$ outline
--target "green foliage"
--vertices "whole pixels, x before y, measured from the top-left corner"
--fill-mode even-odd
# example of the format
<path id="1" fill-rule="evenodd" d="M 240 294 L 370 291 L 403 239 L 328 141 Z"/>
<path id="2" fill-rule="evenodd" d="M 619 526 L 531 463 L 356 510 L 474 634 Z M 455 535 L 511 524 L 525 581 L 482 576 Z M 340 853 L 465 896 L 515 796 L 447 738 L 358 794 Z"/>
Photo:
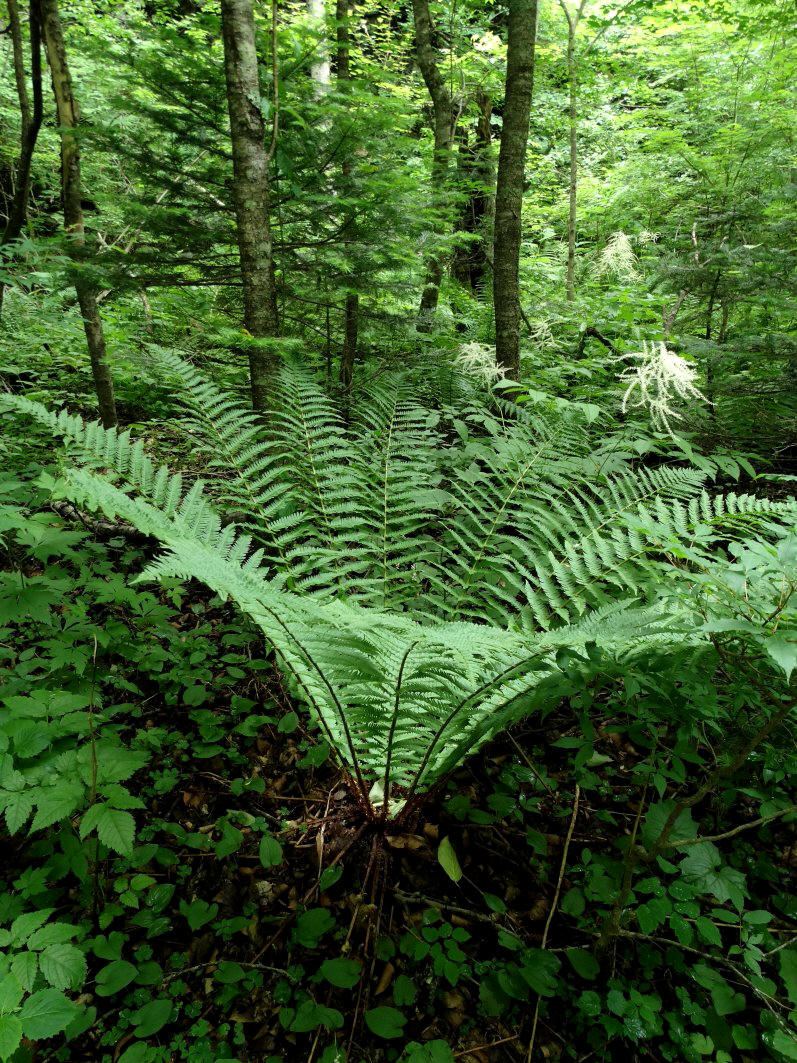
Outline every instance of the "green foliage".
<path id="1" fill-rule="evenodd" d="M 378 407 L 370 419 L 385 449 L 373 474 L 372 434 L 348 436 L 323 391 L 290 366 L 281 376 L 285 412 L 262 440 L 256 421 L 185 369 L 198 408 L 209 400 L 210 439 L 236 469 L 235 502 L 246 490 L 255 520 L 244 519 L 247 535 L 224 521 L 206 499 L 199 480 L 186 492 L 181 477 L 155 465 L 129 437 L 16 397 L 4 400 L 65 436 L 86 463 L 111 470 L 121 485 L 78 466 L 65 472 L 65 492 L 78 503 L 127 521 L 168 548 L 142 577 L 199 577 L 222 597 L 231 597 L 263 630 L 333 748 L 351 768 L 363 800 L 388 815 L 456 767 L 463 757 L 516 718 L 560 696 L 590 668 L 595 642 L 610 654 L 669 638 L 662 620 L 629 605 L 623 595 L 650 598 L 660 578 L 662 554 L 706 564 L 714 542 L 790 518 L 792 506 L 744 495 L 709 496 L 691 470 L 634 471 L 625 467 L 606 477 L 591 463 L 582 427 L 558 411 L 521 417 L 506 426 L 486 415 L 491 447 L 473 440 L 434 467 L 416 403 L 407 404 L 404 382 L 391 383 L 395 399 Z M 133 819 L 120 808 L 97 804 L 83 823 L 116 851 L 130 851 Z M 432 469 L 434 480 L 422 497 L 436 503 L 434 515 L 416 512 L 414 491 L 394 466 L 412 458 L 411 442 L 419 441 L 422 458 L 415 476 Z M 671 566 L 670 584 L 687 575 L 683 602 L 688 600 L 689 571 Z M 669 592 L 670 627 L 680 608 Z M 387 541 L 405 544 L 398 553 L 388 552 Z M 397 460 L 391 438 L 404 443 Z M 408 610 L 410 587 L 417 606 Z"/>

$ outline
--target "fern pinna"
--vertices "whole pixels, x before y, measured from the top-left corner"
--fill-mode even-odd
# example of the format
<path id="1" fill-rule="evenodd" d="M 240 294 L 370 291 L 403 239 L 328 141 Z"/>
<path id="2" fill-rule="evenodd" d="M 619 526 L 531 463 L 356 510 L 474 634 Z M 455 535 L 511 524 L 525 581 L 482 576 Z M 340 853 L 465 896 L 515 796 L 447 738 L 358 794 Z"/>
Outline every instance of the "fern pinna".
<path id="1" fill-rule="evenodd" d="M 350 429 L 345 426 L 334 403 L 308 373 L 288 364 L 280 371 L 278 410 L 265 425 L 173 354 L 160 351 L 160 361 L 183 384 L 191 429 L 207 452 L 211 488 L 197 481 L 186 490 L 179 475 L 157 466 L 131 437 L 20 397 L 4 396 L 1 403 L 35 418 L 65 440 L 81 463 L 65 469 L 63 490 L 75 503 L 133 523 L 166 549 L 137 579 L 199 578 L 223 598 L 231 598 L 260 627 L 297 694 L 346 768 L 370 817 L 397 816 L 480 745 L 520 716 L 554 703 L 585 678 L 597 643 L 604 660 L 675 639 L 698 638 L 686 607 L 657 609 L 654 590 L 664 565 L 679 581 L 691 578 L 680 556 L 699 557 L 716 538 L 743 534 L 750 525 L 794 519 L 794 508 L 743 495 L 708 496 L 700 473 L 679 469 L 640 470 L 622 466 L 605 476 L 594 460 L 579 413 L 547 408 L 505 419 L 485 402 L 441 419 L 406 376 L 387 375 L 353 398 Z"/>

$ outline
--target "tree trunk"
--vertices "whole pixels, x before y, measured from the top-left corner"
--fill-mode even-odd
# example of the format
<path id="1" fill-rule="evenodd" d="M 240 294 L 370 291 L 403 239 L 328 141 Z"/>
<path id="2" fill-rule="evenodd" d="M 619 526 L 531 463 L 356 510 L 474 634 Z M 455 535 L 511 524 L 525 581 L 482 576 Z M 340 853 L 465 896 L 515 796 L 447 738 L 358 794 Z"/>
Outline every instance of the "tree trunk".
<path id="1" fill-rule="evenodd" d="M 445 198 L 455 122 L 453 97 L 438 67 L 436 54 L 432 41 L 433 30 L 428 0 L 413 0 L 417 62 L 431 99 L 433 110 L 434 151 L 431 175 L 431 187 L 433 203 L 438 207 L 442 205 Z M 420 331 L 427 331 L 431 328 L 430 319 L 437 306 L 445 264 L 445 256 L 439 251 L 431 254 L 427 263 L 425 283 L 420 302 L 418 327 Z"/>
<path id="2" fill-rule="evenodd" d="M 577 167 L 578 163 L 577 148 L 577 92 L 575 58 L 575 40 L 576 17 L 572 16 L 563 1 L 562 7 L 566 17 L 568 28 L 567 61 L 569 92 L 569 187 L 568 242 L 566 293 L 568 302 L 575 299 L 574 283 L 577 211 Z"/>
<path id="3" fill-rule="evenodd" d="M 0 239 L 0 246 L 17 239 L 21 234 L 26 221 L 31 187 L 32 161 L 43 117 L 40 17 L 37 0 L 30 0 L 29 12 L 30 57 L 33 106 L 31 110 L 24 67 L 21 26 L 17 0 L 8 0 L 9 30 L 11 35 L 16 87 L 20 111 L 21 130 L 20 135 L 20 152 L 13 195 L 8 213 L 6 226 Z M 0 315 L 3 307 L 5 284 L 0 280 Z"/>
<path id="4" fill-rule="evenodd" d="M 269 154 L 265 145 L 265 127 L 261 106 L 252 0 L 221 0 L 221 9 L 227 95 L 234 171 L 233 189 L 244 301 L 244 324 L 251 336 L 259 340 L 277 336 L 278 328 L 270 221 Z M 264 345 L 251 345 L 248 350 L 252 404 L 256 410 L 265 410 L 277 361 L 275 353 Z"/>
<path id="5" fill-rule="evenodd" d="M 347 292 L 345 299 L 344 314 L 343 341 L 340 364 L 339 380 L 344 396 L 348 396 L 352 385 L 354 365 L 356 360 L 359 328 L 359 295 L 355 292 Z M 348 20 L 349 16 L 348 0 L 337 0 L 336 10 L 337 68 L 337 76 L 341 89 L 347 89 L 350 78 L 350 68 L 349 57 L 350 45 Z M 341 167 L 341 177 L 342 195 L 350 195 L 352 168 L 350 157 L 346 152 Z M 352 245 L 355 236 L 354 220 L 350 219 L 344 231 L 344 244 Z"/>
<path id="6" fill-rule="evenodd" d="M 566 283 L 567 301 L 573 301 L 575 297 L 575 262 L 577 215 L 578 146 L 577 141 L 577 76 L 575 58 L 575 42 L 576 32 L 585 4 L 585 0 L 580 0 L 577 9 L 571 14 L 565 0 L 558 0 L 567 21 L 568 32 L 567 53 L 567 62 L 569 94 L 569 183 L 568 244 L 567 276 Z"/>
<path id="7" fill-rule="evenodd" d="M 330 78 L 330 63 L 326 37 L 325 4 L 324 0 L 307 0 L 307 11 L 313 31 L 317 38 L 317 44 L 311 61 L 310 74 L 313 87 L 313 96 L 316 101 L 320 100 L 328 89 Z"/>
<path id="8" fill-rule="evenodd" d="M 86 256 L 85 230 L 82 209 L 82 186 L 79 142 L 76 132 L 80 122 L 80 110 L 74 96 L 63 34 L 56 0 L 40 0 L 41 30 L 50 70 L 61 136 L 61 186 L 65 227 L 69 242 L 69 251 L 77 266 L 75 286 L 79 306 L 81 311 L 101 418 L 105 428 L 118 424 L 113 384 L 107 358 L 102 322 L 98 310 L 95 284 L 80 268 Z"/>
<path id="9" fill-rule="evenodd" d="M 21 120 L 21 142 L 19 163 L 17 169 L 15 192 L 2 240 L 3 245 L 19 237 L 26 222 L 31 183 L 32 160 L 43 116 L 43 106 L 39 12 L 36 0 L 31 0 L 29 18 L 31 80 L 33 105 L 31 110 L 24 67 L 21 30 L 17 0 L 8 0 L 9 27 L 12 39 L 15 77 Z"/>
<path id="10" fill-rule="evenodd" d="M 509 0 L 508 43 L 505 98 L 497 180 L 493 266 L 493 281 L 497 362 L 514 380 L 519 378 L 519 335 L 520 313 L 519 288 L 519 262 L 524 174 L 532 94 L 537 18 L 537 0 Z"/>
<path id="11" fill-rule="evenodd" d="M 467 198 L 456 226 L 457 231 L 467 234 L 471 239 L 456 250 L 452 263 L 452 274 L 478 297 L 482 292 L 488 261 L 488 245 L 491 241 L 490 225 L 492 210 L 492 169 L 490 156 L 491 138 L 490 117 L 493 103 L 485 93 L 479 93 L 477 100 L 479 110 L 473 146 L 469 145 L 467 131 L 464 127 L 459 136 L 458 167 L 458 177 L 463 190 L 467 191 Z"/>

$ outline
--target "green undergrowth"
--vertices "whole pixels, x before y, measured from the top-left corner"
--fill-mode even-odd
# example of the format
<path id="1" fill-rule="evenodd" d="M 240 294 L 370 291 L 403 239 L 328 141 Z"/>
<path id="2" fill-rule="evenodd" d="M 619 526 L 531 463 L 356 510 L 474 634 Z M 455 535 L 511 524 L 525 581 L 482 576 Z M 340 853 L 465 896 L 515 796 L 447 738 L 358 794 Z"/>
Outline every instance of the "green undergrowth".
<path id="1" fill-rule="evenodd" d="M 689 670 L 688 655 L 673 654 L 668 666 L 642 661 L 607 685 L 592 683 L 560 710 L 490 744 L 433 795 L 419 820 L 384 838 L 377 852 L 358 836 L 358 811 L 337 768 L 282 684 L 254 628 L 195 584 L 130 589 L 128 574 L 144 565 L 151 547 L 64 521 L 46 507 L 48 474 L 29 470 L 0 484 L 0 704 L 0 797 L 5 858 L 0 885 L 0 1058 L 18 1063 L 35 1058 L 156 1063 L 174 1060 L 350 1060 L 443 1063 L 501 1041 L 506 1058 L 525 1060 L 531 1036 L 538 1058 L 703 1061 L 793 1060 L 797 993 L 797 903 L 794 896 L 793 740 L 781 729 L 766 738 L 744 768 L 678 817 L 673 845 L 655 850 L 675 795 L 714 766 L 722 721 L 728 741 L 750 734 L 764 697 L 752 674 Z M 376 895 L 362 883 L 373 858 L 380 868 Z M 617 932 L 601 944 L 619 897 L 624 897 Z M 642 853 L 629 873 L 628 848 Z"/>

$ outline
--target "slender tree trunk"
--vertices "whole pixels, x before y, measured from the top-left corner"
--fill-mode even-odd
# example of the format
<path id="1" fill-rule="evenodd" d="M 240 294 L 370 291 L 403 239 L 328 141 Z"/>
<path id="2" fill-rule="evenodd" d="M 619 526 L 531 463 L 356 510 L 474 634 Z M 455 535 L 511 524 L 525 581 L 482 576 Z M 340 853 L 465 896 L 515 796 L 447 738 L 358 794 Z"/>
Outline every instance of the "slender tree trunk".
<path id="1" fill-rule="evenodd" d="M 493 268 L 493 281 L 497 361 L 511 378 L 519 377 L 519 335 L 520 313 L 519 286 L 519 262 L 524 174 L 532 94 L 537 18 L 537 0 L 509 0 L 507 70 L 496 196 Z"/>
<path id="2" fill-rule="evenodd" d="M 80 111 L 73 90 L 62 29 L 56 0 L 40 0 L 41 31 L 51 75 L 61 137 L 61 186 L 65 227 L 70 243 L 70 253 L 76 264 L 75 290 L 82 316 L 94 383 L 103 425 L 110 427 L 118 424 L 113 384 L 107 358 L 102 322 L 98 310 L 96 286 L 81 268 L 86 256 L 85 230 L 82 209 L 82 185 L 79 141 L 76 132 L 80 122 Z"/>
<path id="3" fill-rule="evenodd" d="M 43 104 L 39 14 L 36 0 L 31 1 L 29 22 L 31 81 L 33 105 L 31 110 L 25 74 L 20 23 L 17 0 L 8 0 L 9 26 L 12 38 L 15 78 L 21 117 L 21 146 L 14 198 L 2 242 L 7 243 L 19 237 L 25 224 L 31 187 L 31 170 L 34 151 L 43 116 Z"/>
<path id="4" fill-rule="evenodd" d="M 265 144 L 265 125 L 262 112 L 252 0 L 221 0 L 221 9 L 228 108 L 230 121 L 234 176 L 233 189 L 244 300 L 244 323 L 247 330 L 256 340 L 278 335 L 278 327 L 270 220 L 269 153 Z M 275 353 L 264 345 L 251 345 L 248 350 L 252 404 L 256 410 L 265 410 L 277 361 Z"/>
<path id="5" fill-rule="evenodd" d="M 326 37 L 325 0 L 307 0 L 307 12 L 318 41 L 311 63 L 310 74 L 313 87 L 313 96 L 316 101 L 320 100 L 328 89 L 330 78 L 330 64 Z"/>
<path id="6" fill-rule="evenodd" d="M 30 60 L 33 105 L 31 109 L 24 67 L 24 58 L 21 28 L 17 0 L 8 0 L 9 30 L 11 35 L 16 86 L 21 119 L 20 151 L 14 192 L 5 228 L 0 239 L 0 245 L 7 244 L 20 236 L 26 222 L 31 188 L 32 162 L 36 144 L 43 117 L 43 102 L 41 56 L 40 19 L 37 0 L 31 0 L 29 9 Z M 3 306 L 5 285 L 0 281 L 0 314 Z"/>
<path id="7" fill-rule="evenodd" d="M 472 146 L 468 141 L 467 131 L 463 126 L 458 136 L 458 175 L 462 188 L 467 191 L 467 198 L 455 229 L 466 234 L 472 239 L 456 250 L 452 263 L 452 274 L 476 295 L 481 293 L 488 262 L 488 245 L 491 241 L 492 191 L 492 171 L 490 155 L 491 139 L 490 115 L 492 110 L 492 102 L 486 94 L 480 93 L 477 97 L 479 112 L 475 130 L 475 138 Z"/>
<path id="8" fill-rule="evenodd" d="M 568 10 L 566 5 L 563 1 L 561 5 L 567 20 L 568 31 L 567 54 L 567 61 L 569 92 L 569 203 L 568 226 L 568 251 L 566 288 L 567 300 L 572 302 L 575 297 L 575 261 L 577 210 L 577 171 L 578 163 L 577 140 L 577 91 L 575 57 L 575 44 L 576 16 L 572 16 Z"/>
<path id="9" fill-rule="evenodd" d="M 359 295 L 355 292 L 347 292 L 345 299 L 343 337 L 339 376 L 340 385 L 345 397 L 349 394 L 352 385 L 354 365 L 356 360 L 359 328 Z M 349 57 L 350 48 L 349 25 L 349 7 L 348 0 L 336 0 L 337 75 L 341 89 L 348 89 L 351 75 Z M 351 193 L 352 165 L 349 154 L 345 152 L 341 170 L 341 190 L 344 197 Z M 351 247 L 355 237 L 354 222 L 351 218 L 344 232 L 344 243 Z"/>
<path id="10" fill-rule="evenodd" d="M 433 112 L 434 151 L 431 175 L 432 200 L 439 207 L 444 201 L 447 185 L 451 151 L 456 121 L 453 97 L 438 67 L 437 56 L 432 41 L 433 30 L 428 0 L 413 0 L 416 44 L 416 59 L 431 99 Z M 426 277 L 419 308 L 419 330 L 427 332 L 430 328 L 430 319 L 437 306 L 440 287 L 445 267 L 445 256 L 438 251 L 432 253 L 427 263 Z"/>

